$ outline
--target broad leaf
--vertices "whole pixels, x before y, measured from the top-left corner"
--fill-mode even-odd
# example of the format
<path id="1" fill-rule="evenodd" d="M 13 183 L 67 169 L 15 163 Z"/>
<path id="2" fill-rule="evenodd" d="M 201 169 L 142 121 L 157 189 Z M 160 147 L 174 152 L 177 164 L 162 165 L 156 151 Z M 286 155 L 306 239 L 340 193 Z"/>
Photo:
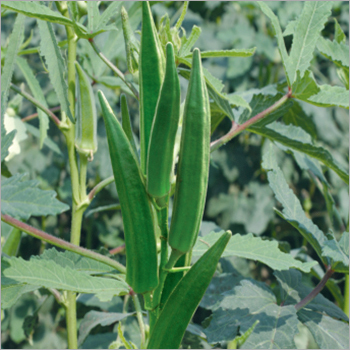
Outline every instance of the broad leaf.
<path id="1" fill-rule="evenodd" d="M 331 41 L 322 37 L 320 37 L 317 43 L 317 48 L 323 56 L 324 56 L 334 62 L 337 66 L 341 67 L 345 67 L 349 68 L 349 46 L 344 43 L 339 43 L 335 40 Z"/>
<path id="2" fill-rule="evenodd" d="M 280 298 L 283 305 L 295 305 L 307 296 L 313 289 L 305 285 L 302 281 L 302 274 L 298 271 L 294 269 L 291 269 L 287 271 L 275 271 L 274 274 L 276 277 L 280 286 Z M 304 308 L 306 308 L 315 312 L 326 314 L 331 317 L 333 317 L 341 320 L 348 321 L 348 318 L 344 312 L 337 306 L 332 302 L 326 298 L 320 293 Z"/>
<path id="3" fill-rule="evenodd" d="M 257 48 L 254 48 L 250 49 L 240 49 L 224 50 L 202 51 L 201 53 L 201 57 L 203 58 L 218 57 L 248 57 L 252 56 L 255 52 Z M 185 55 L 186 58 L 192 58 L 192 53 Z"/>
<path id="4" fill-rule="evenodd" d="M 272 292 L 265 284 L 251 280 L 242 280 L 239 285 L 233 288 L 233 290 L 226 292 L 219 309 L 215 310 L 211 321 L 209 327 L 204 330 L 210 343 L 214 343 L 233 340 L 237 334 L 237 328 L 239 327 L 241 333 L 246 332 L 258 320 L 260 321 L 252 333 L 247 340 L 241 347 L 245 349 L 277 349 L 285 348 L 294 349 L 295 345 L 293 339 L 298 331 L 297 327 L 298 321 L 294 306 L 281 306 L 277 305 L 275 296 Z"/>
<path id="5" fill-rule="evenodd" d="M 1 1 L 1 7 L 23 14 L 28 17 L 32 17 L 43 20 L 64 25 L 72 26 L 73 24 L 69 18 L 65 17 L 58 12 L 52 10 L 46 6 L 42 5 L 37 1 Z"/>
<path id="6" fill-rule="evenodd" d="M 314 146 L 311 142 L 311 137 L 301 128 L 290 125 L 287 126 L 276 122 L 261 128 L 252 126 L 247 130 L 266 137 L 272 141 L 277 142 L 289 148 L 306 154 L 318 160 L 331 169 L 335 171 L 344 182 L 348 183 L 349 179 L 349 175 L 346 169 L 336 161 L 328 151 L 322 147 Z"/>
<path id="7" fill-rule="evenodd" d="M 63 252 L 59 252 L 54 248 L 45 251 L 40 257 L 40 259 L 47 260 L 52 260 L 57 264 L 64 268 L 66 267 L 89 274 L 95 274 L 112 273 L 117 271 L 108 265 L 98 261 L 87 258 L 75 253 L 67 251 Z"/>
<path id="8" fill-rule="evenodd" d="M 328 107 L 335 106 L 344 108 L 349 109 L 349 90 L 345 89 L 344 87 L 327 85 L 320 85 L 320 91 L 316 94 L 310 97 L 307 101 L 318 106 L 324 107 Z"/>
<path id="9" fill-rule="evenodd" d="M 288 185 L 280 168 L 276 168 L 268 172 L 268 179 L 271 187 L 275 194 L 277 200 L 281 203 L 284 208 L 282 212 L 277 213 L 286 220 L 298 230 L 312 246 L 320 258 L 322 258 L 322 247 L 327 239 L 323 232 L 306 216 L 298 199 Z"/>
<path id="10" fill-rule="evenodd" d="M 25 174 L 16 174 L 10 178 L 3 180 L 1 190 L 2 203 L 1 212 L 8 215 L 24 219 L 28 219 L 32 215 L 37 216 L 56 215 L 69 209 L 68 205 L 61 202 L 56 199 L 56 192 L 52 191 L 45 191 L 38 188 L 39 181 L 35 180 L 25 180 Z"/>
<path id="11" fill-rule="evenodd" d="M 324 256 L 331 258 L 331 265 L 332 269 L 338 272 L 349 274 L 349 232 L 343 232 L 342 236 L 338 243 L 335 237 L 325 242 L 322 252 Z"/>
<path id="12" fill-rule="evenodd" d="M 103 301 L 109 300 L 115 295 L 124 295 L 129 292 L 129 288 L 124 281 L 108 278 L 94 277 L 82 272 L 73 269 L 69 267 L 63 267 L 52 260 L 48 260 L 37 258 L 31 258 L 28 262 L 20 258 L 12 258 L 7 260 L 10 266 L 3 270 L 3 275 L 8 278 L 20 283 L 24 283 L 30 285 L 72 291 L 80 293 L 91 293 L 96 294 L 99 299 Z"/>
<path id="13" fill-rule="evenodd" d="M 92 310 L 85 314 L 83 319 L 80 324 L 79 331 L 78 344 L 80 347 L 92 329 L 98 325 L 104 326 L 108 326 L 121 320 L 126 317 L 130 316 L 132 313 L 115 313 L 111 312 L 111 313 L 95 311 Z"/>
<path id="14" fill-rule="evenodd" d="M 40 47 L 40 54 L 45 57 L 45 60 L 48 67 L 50 80 L 55 90 L 62 109 L 74 124 L 74 120 L 70 110 L 68 98 L 68 87 L 65 79 L 64 72 L 66 71 L 64 62 L 59 48 L 57 42 L 53 29 L 53 27 L 51 23 L 38 20 L 38 24 L 40 33 L 41 40 Z"/>
<path id="15" fill-rule="evenodd" d="M 309 272 L 312 266 L 316 265 L 316 262 L 307 263 L 303 263 L 295 259 L 289 254 L 284 253 L 279 250 L 277 241 L 265 241 L 258 237 L 255 237 L 251 234 L 244 235 L 234 234 L 221 257 L 236 256 L 247 259 L 258 261 L 267 265 L 275 270 L 285 270 L 294 267 L 299 269 L 305 272 Z M 202 256 L 208 248 L 214 244 L 223 232 L 213 232 L 203 237 L 199 237 L 193 249 L 192 256 Z"/>
<path id="16" fill-rule="evenodd" d="M 328 18 L 331 14 L 332 3 L 327 1 L 317 2 L 310 2 L 308 1 L 304 3 L 304 7 L 294 31 L 293 41 L 287 65 L 287 70 L 290 84 L 293 84 L 297 78 L 297 72 L 299 71 L 302 78 L 305 72 L 309 67 L 317 41 L 323 28 Z"/>
<path id="17" fill-rule="evenodd" d="M 307 101 L 309 97 L 318 93 L 320 89 L 317 84 L 311 72 L 307 70 L 302 78 L 300 77 L 300 73 L 298 70 L 296 81 L 293 83 L 292 88 L 292 96 L 300 100 Z"/>
<path id="18" fill-rule="evenodd" d="M 298 312 L 298 317 L 303 324 L 309 329 L 315 340 L 320 349 L 349 349 L 349 325 L 346 323 L 332 318 L 321 313 L 318 313 L 311 311 L 305 309 Z"/>
<path id="19" fill-rule="evenodd" d="M 38 81 L 35 76 L 28 63 L 24 58 L 17 57 L 16 62 L 21 71 L 25 78 L 32 93 L 34 98 L 41 103 L 44 107 L 48 108 L 44 95 Z M 41 109 L 37 108 L 38 116 L 40 123 L 40 147 L 41 149 L 47 136 L 47 131 L 49 127 L 49 119 L 46 113 L 44 113 Z"/>

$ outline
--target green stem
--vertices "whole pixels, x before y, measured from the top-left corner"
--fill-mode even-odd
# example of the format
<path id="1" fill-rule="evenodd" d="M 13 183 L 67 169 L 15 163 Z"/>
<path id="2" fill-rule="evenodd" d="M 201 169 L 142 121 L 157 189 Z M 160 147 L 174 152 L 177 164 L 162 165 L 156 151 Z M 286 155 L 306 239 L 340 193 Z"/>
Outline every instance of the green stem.
<path id="1" fill-rule="evenodd" d="M 279 108 L 285 103 L 292 97 L 292 92 L 290 91 L 274 104 L 265 110 L 259 113 L 255 116 L 244 123 L 240 125 L 234 122 L 232 124 L 232 128 L 227 134 L 216 140 L 211 143 L 211 152 L 213 152 L 229 141 L 235 137 L 243 131 L 252 125 L 256 123 L 265 117 Z"/>
<path id="2" fill-rule="evenodd" d="M 18 54 L 19 56 L 22 55 L 37 53 L 41 52 L 40 51 L 40 47 L 32 47 L 34 48 L 24 49 L 19 51 Z M 67 40 L 63 40 L 63 41 L 58 42 L 58 46 L 61 47 L 67 45 Z"/>
<path id="3" fill-rule="evenodd" d="M 130 89 L 136 98 L 139 99 L 139 94 L 138 92 L 132 83 L 126 80 L 124 75 L 113 63 L 109 61 L 105 55 L 100 51 L 96 45 L 93 40 L 89 40 L 90 43 L 92 47 L 96 53 L 107 66 L 124 82 Z"/>
<path id="4" fill-rule="evenodd" d="M 92 189 L 88 195 L 89 200 L 92 201 L 92 200 L 95 196 L 98 193 L 104 188 L 110 184 L 114 181 L 114 176 L 112 176 L 104 180 L 99 183 Z"/>
<path id="5" fill-rule="evenodd" d="M 66 316 L 67 332 L 68 348 L 71 349 L 78 349 L 77 334 L 76 306 L 76 293 L 69 291 L 67 291 L 67 297 Z"/>
<path id="6" fill-rule="evenodd" d="M 10 86 L 11 89 L 19 94 L 25 98 L 33 104 L 38 108 L 48 115 L 55 124 L 56 126 L 60 127 L 61 122 L 54 113 L 43 105 L 32 96 L 26 92 L 15 85 L 11 83 Z"/>
<path id="7" fill-rule="evenodd" d="M 345 282 L 344 299 L 344 311 L 348 317 L 349 315 L 349 276 L 348 273 L 345 277 Z"/>
<path id="8" fill-rule="evenodd" d="M 135 293 L 131 293 L 132 299 L 134 303 L 136 314 L 139 325 L 141 336 L 141 349 L 144 349 L 145 345 L 145 327 L 143 319 L 142 311 L 140 303 L 138 297 Z"/>
<path id="9" fill-rule="evenodd" d="M 5 214 L 1 214 L 1 220 L 6 223 L 13 227 L 17 228 L 23 232 L 25 232 L 31 236 L 53 245 L 60 248 L 76 253 L 80 255 L 106 264 L 114 268 L 118 271 L 124 274 L 126 273 L 126 269 L 123 265 L 116 261 L 108 257 L 84 248 L 73 244 L 51 235 L 18 220 L 10 216 Z"/>
<path id="10" fill-rule="evenodd" d="M 169 273 L 175 273 L 188 271 L 191 267 L 189 266 L 185 266 L 183 267 L 174 267 L 170 269 L 164 269 Z"/>

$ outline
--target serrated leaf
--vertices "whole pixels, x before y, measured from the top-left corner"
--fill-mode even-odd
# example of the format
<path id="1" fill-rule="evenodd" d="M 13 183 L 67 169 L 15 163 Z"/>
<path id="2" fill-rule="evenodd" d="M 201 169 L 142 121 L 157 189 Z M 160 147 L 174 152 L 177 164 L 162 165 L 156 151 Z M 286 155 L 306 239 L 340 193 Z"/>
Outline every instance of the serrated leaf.
<path id="1" fill-rule="evenodd" d="M 320 91 L 316 94 L 308 98 L 308 102 L 323 107 L 327 107 L 336 106 L 344 108 L 349 109 L 349 91 L 343 87 L 326 85 L 320 85 Z"/>
<path id="2" fill-rule="evenodd" d="M 99 274 L 116 272 L 116 270 L 110 266 L 98 261 L 87 258 L 75 253 L 67 251 L 61 252 L 58 251 L 54 248 L 50 249 L 46 249 L 42 255 L 40 255 L 40 259 L 47 260 L 52 260 L 57 264 L 64 268 L 68 267 L 74 270 L 82 272 L 86 272 L 88 274 Z"/>
<path id="3" fill-rule="evenodd" d="M 45 97 L 37 79 L 35 77 L 33 72 L 30 67 L 28 63 L 25 59 L 21 57 L 17 57 L 16 62 L 21 71 L 25 78 L 32 93 L 34 98 L 41 103 L 44 107 L 48 108 Z M 47 131 L 49 127 L 49 119 L 48 115 L 41 110 L 42 109 L 37 108 L 38 116 L 40 123 L 40 147 L 41 149 L 47 136 Z"/>
<path id="4" fill-rule="evenodd" d="M 98 26 L 98 23 L 100 19 L 99 4 L 98 2 L 94 1 L 89 1 L 91 2 L 87 2 L 87 6 L 88 24 L 88 29 L 90 34 L 94 33 Z"/>
<path id="5" fill-rule="evenodd" d="M 111 18 L 117 14 L 118 14 L 119 10 L 123 3 L 123 1 L 111 1 L 108 6 L 103 12 L 99 19 L 97 26 L 97 28 L 102 29 L 100 28 L 105 28 L 106 24 L 111 20 Z"/>
<path id="6" fill-rule="evenodd" d="M 35 180 L 25 180 L 25 174 L 14 174 L 16 175 L 2 181 L 1 193 L 2 201 L 1 213 L 24 219 L 28 219 L 32 215 L 37 216 L 56 215 L 69 209 L 68 205 L 57 200 L 55 191 L 45 191 L 38 188 L 39 181 Z"/>
<path id="7" fill-rule="evenodd" d="M 297 73 L 299 70 L 301 78 L 309 67 L 317 41 L 323 28 L 328 18 L 331 14 L 332 3 L 327 1 L 323 1 L 321 2 L 304 2 L 304 7 L 296 25 L 290 55 L 287 64 L 287 70 L 290 83 L 293 84 L 297 78 Z"/>
<path id="8" fill-rule="evenodd" d="M 109 312 L 111 313 L 95 311 L 92 310 L 85 314 L 83 319 L 80 324 L 79 331 L 78 342 L 79 348 L 92 329 L 98 325 L 104 326 L 108 326 L 121 320 L 126 317 L 130 316 L 132 313 L 115 313 Z"/>
<path id="9" fill-rule="evenodd" d="M 295 305 L 307 296 L 313 289 L 310 287 L 305 285 L 302 280 L 302 274 L 298 271 L 294 269 L 291 269 L 287 271 L 275 271 L 274 274 L 278 281 L 280 288 L 280 298 L 283 305 Z M 327 314 L 328 316 L 343 320 L 348 322 L 348 318 L 346 315 L 339 307 L 319 293 L 306 307 L 308 309 L 318 313 Z"/>
<path id="10" fill-rule="evenodd" d="M 287 65 L 289 58 L 284 41 L 283 35 L 282 32 L 279 21 L 277 17 L 270 8 L 267 4 L 261 1 L 257 1 L 261 9 L 266 16 L 270 18 L 274 31 L 275 36 L 277 40 L 278 47 L 282 60 L 288 83 L 290 79 L 288 75 L 288 67 Z M 291 85 L 290 82 L 289 85 Z"/>
<path id="11" fill-rule="evenodd" d="M 295 345 L 293 339 L 298 330 L 297 329 L 298 320 L 294 306 L 280 306 L 276 304 L 276 299 L 273 293 L 265 284 L 251 280 L 242 280 L 239 285 L 234 287 L 232 291 L 226 292 L 219 309 L 215 310 L 210 325 L 204 330 L 210 343 L 215 343 L 223 341 L 231 341 L 237 334 L 237 328 L 240 327 L 240 332 L 243 333 L 249 330 L 256 320 L 260 321 L 250 336 L 242 346 L 242 348 L 249 349 L 294 349 Z"/>
<path id="12" fill-rule="evenodd" d="M 179 51 L 179 56 L 182 57 L 186 57 L 189 53 L 191 49 L 195 43 L 198 39 L 201 33 L 201 28 L 195 25 L 194 25 L 190 34 L 190 35 L 181 47 Z"/>
<path id="13" fill-rule="evenodd" d="M 294 35 L 295 29 L 296 25 L 297 27 L 298 19 L 294 19 L 294 20 L 289 21 L 283 33 L 283 36 Z"/>
<path id="14" fill-rule="evenodd" d="M 1 7 L 20 13 L 28 17 L 32 17 L 43 20 L 64 25 L 72 26 L 73 22 L 69 18 L 65 17 L 58 12 L 52 10 L 46 6 L 42 5 L 36 1 L 1 1 Z"/>
<path id="15" fill-rule="evenodd" d="M 276 122 L 263 127 L 257 128 L 252 126 L 246 130 L 250 131 L 268 138 L 272 141 L 277 142 L 289 148 L 306 154 L 318 160 L 331 169 L 335 171 L 344 182 L 348 183 L 349 179 L 349 175 L 346 169 L 336 161 L 326 149 L 311 144 L 311 139 L 310 135 L 306 136 L 307 135 L 303 129 L 290 125 L 287 126 Z"/>
<path id="16" fill-rule="evenodd" d="M 16 19 L 13 30 L 9 38 L 9 44 L 7 48 L 4 65 L 2 70 L 1 79 L 1 119 L 2 121 L 6 110 L 8 95 L 11 81 L 15 64 L 15 59 L 22 43 L 24 38 L 24 24 L 25 16 L 19 14 Z M 2 155 L 2 160 L 6 157 Z"/>
<path id="17" fill-rule="evenodd" d="M 40 47 L 40 54 L 45 57 L 45 60 L 48 67 L 50 80 L 54 88 L 56 93 L 62 109 L 73 123 L 75 122 L 70 110 L 68 98 L 68 87 L 66 81 L 64 77 L 65 71 L 65 65 L 59 48 L 57 42 L 51 23 L 38 20 L 38 24 L 40 33 L 41 40 Z"/>
<path id="18" fill-rule="evenodd" d="M 91 276 L 83 272 L 77 271 L 68 267 L 63 267 L 59 265 L 54 261 L 37 258 L 32 257 L 28 262 L 20 258 L 12 258 L 7 260 L 10 266 L 3 270 L 4 276 L 20 283 L 24 283 L 30 285 L 40 286 L 46 288 L 54 288 L 60 290 L 66 290 L 81 293 L 91 293 L 96 294 L 101 301 L 105 301 L 109 300 L 115 295 L 124 295 L 129 292 L 129 288 L 125 282 L 114 279 Z"/>
<path id="19" fill-rule="evenodd" d="M 346 41 L 346 36 L 343 31 L 336 18 L 334 18 L 335 26 L 334 40 L 339 43 L 345 43 Z"/>
<path id="20" fill-rule="evenodd" d="M 331 259 L 331 265 L 332 269 L 338 272 L 349 274 L 349 232 L 343 232 L 342 236 L 338 243 L 334 236 L 333 239 L 326 241 L 322 250 L 323 255 Z"/>
<path id="21" fill-rule="evenodd" d="M 305 272 L 309 272 L 311 268 L 315 265 L 315 262 L 307 263 L 303 263 L 295 259 L 289 254 L 284 253 L 279 250 L 277 241 L 268 241 L 263 240 L 259 237 L 255 237 L 251 234 L 244 235 L 234 234 L 221 257 L 236 256 L 247 259 L 258 261 L 265 264 L 275 270 L 284 270 L 293 267 L 297 268 Z M 223 232 L 213 232 L 203 237 L 199 237 L 193 249 L 192 256 L 202 256 L 206 250 L 215 243 L 222 233 Z"/>
<path id="22" fill-rule="evenodd" d="M 203 58 L 218 57 L 248 57 L 252 56 L 255 52 L 256 51 L 256 47 L 249 49 L 241 49 L 221 50 L 201 51 L 201 57 Z M 185 56 L 187 58 L 192 58 L 192 53 L 190 53 Z"/>
<path id="23" fill-rule="evenodd" d="M 349 68 L 349 46 L 344 43 L 339 43 L 336 41 L 331 41 L 322 37 L 320 37 L 317 43 L 317 48 L 323 56 L 324 56 L 334 62 L 337 66 L 341 67 L 345 67 Z"/>
<path id="24" fill-rule="evenodd" d="M 320 349 L 349 349 L 349 325 L 343 322 L 332 318 L 322 314 L 311 311 L 305 309 L 298 312 L 298 317 L 303 324 L 309 329 L 315 340 Z"/>

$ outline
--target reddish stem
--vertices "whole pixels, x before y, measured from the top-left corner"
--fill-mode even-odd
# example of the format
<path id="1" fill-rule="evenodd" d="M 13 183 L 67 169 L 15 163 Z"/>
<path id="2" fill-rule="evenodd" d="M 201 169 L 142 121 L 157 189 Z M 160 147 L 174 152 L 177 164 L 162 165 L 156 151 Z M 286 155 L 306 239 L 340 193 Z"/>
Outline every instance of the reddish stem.
<path id="1" fill-rule="evenodd" d="M 24 122 L 27 122 L 36 118 L 37 116 L 38 118 L 38 113 L 33 113 L 35 114 L 32 114 L 28 116 L 21 119 L 23 123 Z M 48 109 L 52 112 L 56 112 L 61 110 L 61 106 L 58 106 Z"/>
<path id="2" fill-rule="evenodd" d="M 115 255 L 123 251 L 124 249 L 125 251 L 125 244 L 122 245 L 117 247 L 110 250 L 109 252 L 111 255 Z"/>

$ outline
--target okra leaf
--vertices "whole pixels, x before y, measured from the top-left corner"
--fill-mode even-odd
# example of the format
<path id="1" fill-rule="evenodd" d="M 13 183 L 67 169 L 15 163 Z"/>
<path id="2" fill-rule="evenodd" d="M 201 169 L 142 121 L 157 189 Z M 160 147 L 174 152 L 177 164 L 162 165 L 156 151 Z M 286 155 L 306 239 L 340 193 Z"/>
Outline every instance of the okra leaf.
<path id="1" fill-rule="evenodd" d="M 332 3 L 330 2 L 305 2 L 302 13 L 298 19 L 294 32 L 292 45 L 289 58 L 287 62 L 287 70 L 290 83 L 293 84 L 297 78 L 297 73 L 299 70 L 301 78 L 309 67 L 313 56 L 314 49 L 326 22 L 331 13 Z"/>
<path id="2" fill-rule="evenodd" d="M 323 255 L 331 259 L 331 265 L 332 269 L 338 272 L 349 274 L 349 232 L 343 232 L 342 236 L 338 242 L 335 237 L 325 242 L 324 246 L 322 250 Z"/>
<path id="3" fill-rule="evenodd" d="M 331 41 L 322 37 L 320 37 L 317 43 L 317 48 L 320 53 L 327 58 L 335 63 L 338 67 L 345 67 L 349 68 L 349 46 L 344 43 L 339 43 L 335 40 Z"/>
<path id="4" fill-rule="evenodd" d="M 331 169 L 335 171 L 344 182 L 348 183 L 349 179 L 349 175 L 346 169 L 334 159 L 330 153 L 325 148 L 313 145 L 311 141 L 311 137 L 301 128 L 291 125 L 285 125 L 275 122 L 263 127 L 259 127 L 251 126 L 248 130 L 252 132 L 266 137 L 272 141 L 277 142 L 291 149 L 304 153 L 313 158 L 318 160 Z"/>
<path id="5" fill-rule="evenodd" d="M 57 43 L 53 28 L 51 23 L 38 20 L 38 24 L 40 33 L 41 40 L 40 47 L 40 54 L 45 57 L 45 60 L 48 67 L 50 80 L 55 90 L 62 109 L 73 123 L 75 122 L 71 113 L 70 109 L 70 105 L 68 99 L 68 87 L 65 78 L 64 74 L 66 70 L 64 61 Z"/>
<path id="6" fill-rule="evenodd" d="M 292 96 L 300 100 L 307 101 L 309 97 L 318 93 L 320 89 L 317 84 L 311 72 L 307 70 L 302 78 L 300 77 L 300 73 L 298 70 L 297 74 L 297 78 L 295 82 L 293 83 L 292 88 Z"/>
<path id="7" fill-rule="evenodd" d="M 17 65 L 20 69 L 25 78 L 32 93 L 34 98 L 41 103 L 44 107 L 48 108 L 45 97 L 39 83 L 29 65 L 27 61 L 23 58 L 17 57 L 16 61 Z M 37 108 L 38 116 L 40 124 L 40 147 L 41 149 L 47 136 L 47 131 L 49 128 L 49 119 L 48 115 L 41 110 L 42 109 Z"/>
<path id="8" fill-rule="evenodd" d="M 277 241 L 270 241 L 264 240 L 259 237 L 255 237 L 250 233 L 246 235 L 234 234 L 221 257 L 235 256 L 247 259 L 258 261 L 270 267 L 275 270 L 285 270 L 293 267 L 305 272 L 309 272 L 312 267 L 318 263 L 314 262 L 304 263 L 295 259 L 289 254 L 284 253 L 279 250 Z M 203 255 L 205 251 L 216 242 L 222 233 L 223 232 L 213 232 L 203 237 L 198 237 L 197 241 L 193 249 L 192 256 L 195 257 Z"/>
<path id="9" fill-rule="evenodd" d="M 294 337 L 298 331 L 298 320 L 294 306 L 281 306 L 277 304 L 276 298 L 272 291 L 263 283 L 246 279 L 243 280 L 231 290 L 225 293 L 219 308 L 213 312 L 212 319 L 209 326 L 204 330 L 210 343 L 214 344 L 218 342 L 234 340 L 238 333 L 238 327 L 241 334 L 246 333 L 258 319 L 260 322 L 256 326 L 254 330 L 241 348 L 246 349 L 259 349 L 278 348 L 291 349 L 295 348 Z"/>
<path id="10" fill-rule="evenodd" d="M 127 313 L 103 312 L 93 310 L 86 313 L 80 324 L 79 330 L 78 343 L 79 348 L 85 340 L 88 335 L 93 328 L 99 325 L 103 326 L 108 326 L 121 320 L 133 314 L 131 313 Z"/>
<path id="11" fill-rule="evenodd" d="M 28 17 L 32 17 L 43 20 L 64 25 L 73 26 L 73 22 L 68 18 L 62 15 L 58 12 L 52 10 L 46 6 L 42 5 L 36 1 L 1 1 L 1 7 L 20 13 Z"/>
<path id="12" fill-rule="evenodd" d="M 335 106 L 344 108 L 349 109 L 349 90 L 345 89 L 344 87 L 327 85 L 320 85 L 320 91 L 316 94 L 310 97 L 307 102 L 323 107 L 328 107 Z"/>
<path id="13" fill-rule="evenodd" d="M 189 37 L 184 42 L 179 51 L 179 56 L 181 57 L 185 57 L 189 54 L 191 49 L 195 43 L 198 39 L 201 33 L 201 28 L 195 25 L 194 25 L 191 32 Z"/>
<path id="14" fill-rule="evenodd" d="M 319 348 L 324 349 L 349 349 L 349 327 L 348 323 L 333 319 L 333 318 L 318 312 L 314 312 L 306 309 L 303 309 L 298 312 L 298 317 L 301 322 L 307 327 L 313 336 Z"/>
<path id="15" fill-rule="evenodd" d="M 100 19 L 99 5 L 98 2 L 94 1 L 93 1 L 85 3 L 87 4 L 88 28 L 88 30 L 90 34 L 94 33 L 95 31 L 98 27 L 98 23 Z"/>
<path id="16" fill-rule="evenodd" d="M 39 259 L 48 260 L 52 260 L 57 264 L 64 268 L 67 267 L 77 271 L 84 272 L 89 275 L 94 274 L 111 273 L 116 271 L 115 269 L 101 262 L 81 256 L 81 255 L 69 251 L 59 252 L 54 248 L 45 250 L 43 254 L 41 254 Z M 35 256 L 33 259 L 37 259 Z"/>
<path id="17" fill-rule="evenodd" d="M 336 18 L 334 18 L 335 25 L 334 40 L 339 43 L 345 43 L 346 41 L 346 36 L 343 31 Z"/>
<path id="18" fill-rule="evenodd" d="M 201 57 L 203 58 L 218 57 L 249 57 L 251 56 L 255 53 L 256 49 L 254 46 L 254 48 L 248 49 L 242 49 L 222 50 L 202 51 L 201 53 Z M 190 53 L 185 56 L 187 58 L 192 58 L 192 53 Z"/>
<path id="19" fill-rule="evenodd" d="M 123 1 L 112 1 L 111 3 L 110 1 L 108 7 L 104 10 L 102 14 L 100 15 L 99 20 L 97 24 L 97 28 L 100 29 L 107 28 L 110 26 L 106 26 L 108 22 L 113 18 L 111 17 L 118 15 L 120 7 L 123 5 Z"/>
<path id="20" fill-rule="evenodd" d="M 302 274 L 298 271 L 294 269 L 283 271 L 275 271 L 274 274 L 278 281 L 280 288 L 280 299 L 283 305 L 295 305 L 307 296 L 313 289 L 302 282 Z M 346 314 L 339 307 L 319 293 L 308 305 L 307 303 L 307 308 L 315 312 L 326 314 L 331 317 L 339 319 L 347 322 L 349 320 Z"/>
<path id="21" fill-rule="evenodd" d="M 18 283 L 23 283 L 34 286 L 40 286 L 46 288 L 54 288 L 60 290 L 67 290 L 79 293 L 91 293 L 96 294 L 101 301 L 108 301 L 115 295 L 124 295 L 128 293 L 129 289 L 128 285 L 124 281 L 108 278 L 90 276 L 84 272 L 75 270 L 67 266 L 63 267 L 54 261 L 32 257 L 28 262 L 20 258 L 12 258 L 7 260 L 9 266 L 2 271 L 3 276 L 13 280 Z"/>
<path id="22" fill-rule="evenodd" d="M 38 188 L 39 181 L 35 180 L 25 180 L 25 174 L 14 174 L 16 175 L 2 181 L 1 195 L 2 199 L 2 204 L 1 213 L 24 219 L 28 219 L 32 215 L 37 216 L 56 215 L 69 209 L 69 206 L 61 202 L 56 199 L 56 193 L 53 191 L 45 191 Z"/>
<path id="23" fill-rule="evenodd" d="M 109 333 L 104 333 L 92 334 L 88 335 L 88 336 L 80 348 L 83 349 L 108 349 L 110 345 L 114 343 L 118 337 L 118 333 L 107 332 Z"/>

